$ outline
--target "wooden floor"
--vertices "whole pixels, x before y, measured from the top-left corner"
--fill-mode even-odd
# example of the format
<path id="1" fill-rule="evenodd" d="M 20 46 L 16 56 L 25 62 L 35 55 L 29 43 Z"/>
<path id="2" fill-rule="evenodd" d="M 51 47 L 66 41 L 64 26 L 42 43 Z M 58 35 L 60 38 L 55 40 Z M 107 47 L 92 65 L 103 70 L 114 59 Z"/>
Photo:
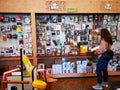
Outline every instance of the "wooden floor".
<path id="1" fill-rule="evenodd" d="M 97 82 L 97 78 L 95 77 L 83 77 L 79 78 L 70 78 L 58 79 L 57 81 L 53 82 L 47 84 L 47 86 L 46 90 L 95 90 L 91 88 L 93 87 L 92 86 L 96 84 Z M 116 81 L 119 81 L 120 83 L 120 76 L 113 76 L 115 77 L 111 76 L 113 77 L 109 77 L 109 83 Z M 115 89 L 111 89 L 110 85 L 108 88 L 103 88 L 103 90 L 117 90 Z"/>
<path id="2" fill-rule="evenodd" d="M 92 86 L 96 84 L 97 82 L 97 81 L 96 77 L 88 77 L 90 78 L 86 77 L 88 78 L 73 78 L 61 79 L 57 79 L 59 80 L 51 83 L 48 83 L 47 88 L 46 90 L 95 90 L 91 88 L 93 87 Z M 118 81 L 119 80 L 120 82 L 120 76 L 115 76 L 117 77 L 109 77 L 109 83 L 113 81 Z M 110 86 L 107 88 L 102 89 L 105 90 L 114 90 L 110 88 Z"/>

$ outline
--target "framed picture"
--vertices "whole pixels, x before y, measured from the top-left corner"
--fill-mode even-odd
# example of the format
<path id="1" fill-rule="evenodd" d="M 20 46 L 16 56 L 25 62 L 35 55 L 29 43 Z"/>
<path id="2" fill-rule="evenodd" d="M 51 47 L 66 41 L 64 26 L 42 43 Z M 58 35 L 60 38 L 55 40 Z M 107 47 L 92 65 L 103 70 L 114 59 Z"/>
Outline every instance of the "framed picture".
<path id="1" fill-rule="evenodd" d="M 45 77 L 46 73 L 45 75 L 45 64 L 43 63 L 39 63 L 38 66 L 38 71 L 37 69 L 38 73 L 38 78 L 42 80 L 45 80 L 46 75 Z"/>
<path id="2" fill-rule="evenodd" d="M 44 63 L 39 63 L 38 65 L 38 69 L 45 69 L 45 67 Z"/>

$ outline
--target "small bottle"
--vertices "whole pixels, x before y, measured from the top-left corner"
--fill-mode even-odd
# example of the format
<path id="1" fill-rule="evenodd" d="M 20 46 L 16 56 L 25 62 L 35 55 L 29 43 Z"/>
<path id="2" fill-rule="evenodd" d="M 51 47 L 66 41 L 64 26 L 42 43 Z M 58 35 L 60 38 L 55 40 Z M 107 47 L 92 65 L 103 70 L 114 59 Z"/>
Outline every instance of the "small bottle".
<path id="1" fill-rule="evenodd" d="M 91 41 L 92 39 L 92 30 L 90 29 L 89 31 L 88 40 Z"/>

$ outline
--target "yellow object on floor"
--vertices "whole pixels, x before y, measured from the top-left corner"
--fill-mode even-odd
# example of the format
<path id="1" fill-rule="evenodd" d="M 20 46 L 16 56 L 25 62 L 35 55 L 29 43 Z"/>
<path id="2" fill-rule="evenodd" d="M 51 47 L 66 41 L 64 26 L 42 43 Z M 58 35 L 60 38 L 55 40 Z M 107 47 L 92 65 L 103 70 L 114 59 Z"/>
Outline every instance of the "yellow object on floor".
<path id="1" fill-rule="evenodd" d="M 46 89 L 47 83 L 41 80 L 34 80 L 32 84 L 33 87 L 38 89 L 42 90 Z"/>

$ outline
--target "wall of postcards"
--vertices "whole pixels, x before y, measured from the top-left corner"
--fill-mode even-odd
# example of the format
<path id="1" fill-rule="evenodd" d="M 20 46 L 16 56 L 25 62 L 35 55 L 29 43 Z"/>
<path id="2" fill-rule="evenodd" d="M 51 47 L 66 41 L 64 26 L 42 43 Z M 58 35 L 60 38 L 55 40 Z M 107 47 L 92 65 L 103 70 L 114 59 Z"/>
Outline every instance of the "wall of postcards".
<path id="1" fill-rule="evenodd" d="M 20 54 L 20 48 L 25 48 L 27 56 L 28 55 L 32 55 L 32 35 L 31 20 L 30 14 L 0 14 L 0 56 L 19 56 Z"/>
<path id="2" fill-rule="evenodd" d="M 101 28 L 107 28 L 110 32 L 112 34 L 114 45 L 113 43 L 113 47 L 114 53 L 119 54 L 120 52 L 120 46 L 119 48 L 120 42 L 119 44 L 120 38 L 120 15 L 116 14 L 80 14 L 75 15 L 73 14 L 71 15 L 67 14 L 63 15 L 59 14 L 60 15 L 52 14 L 44 14 L 46 15 L 40 14 L 36 14 L 36 19 L 37 43 L 37 52 L 38 56 L 45 55 L 66 55 L 64 54 L 73 55 L 78 55 L 81 53 L 91 53 L 90 50 L 92 48 L 98 45 L 100 41 L 100 33 L 99 33 Z"/>

